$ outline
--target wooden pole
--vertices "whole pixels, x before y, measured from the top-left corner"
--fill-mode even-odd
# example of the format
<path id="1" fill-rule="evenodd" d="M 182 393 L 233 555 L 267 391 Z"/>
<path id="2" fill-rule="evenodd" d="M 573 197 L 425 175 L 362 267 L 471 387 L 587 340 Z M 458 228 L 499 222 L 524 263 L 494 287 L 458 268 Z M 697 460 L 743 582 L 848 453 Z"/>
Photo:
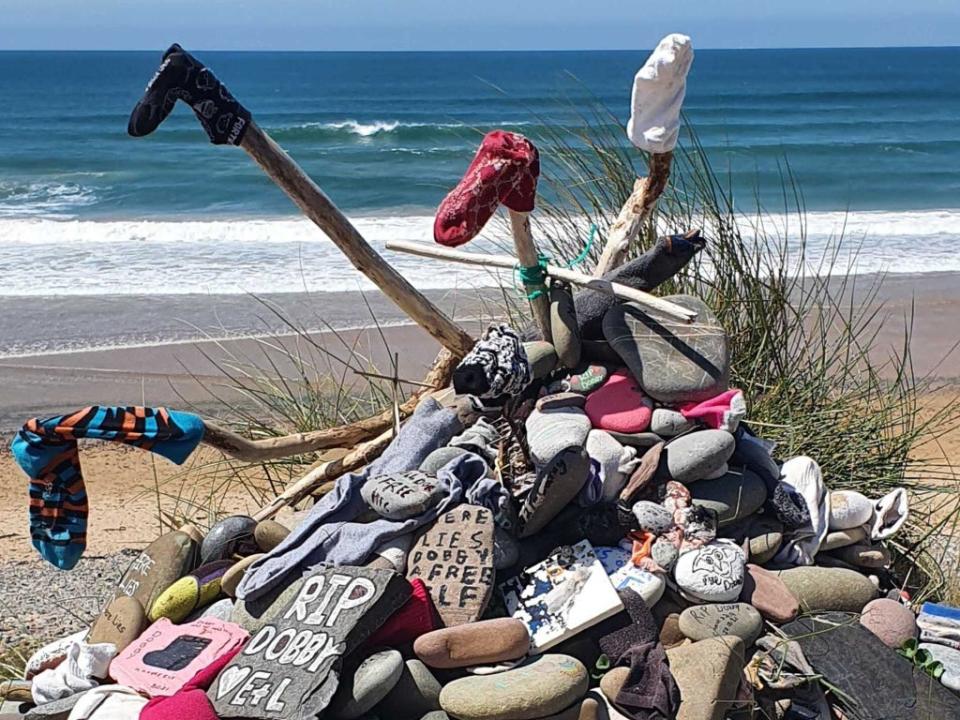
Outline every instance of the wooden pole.
<path id="1" fill-rule="evenodd" d="M 539 264 L 539 253 L 532 236 L 529 213 L 509 210 L 509 214 L 514 242 L 518 260 L 521 267 L 533 267 Z M 550 303 L 545 284 L 536 287 L 532 286 L 525 286 L 525 290 L 530 294 L 535 295 L 530 301 L 534 319 L 544 340 L 552 343 L 552 336 L 550 318 Z"/>
<path id="2" fill-rule="evenodd" d="M 548 276 L 612 295 L 624 300 L 631 301 L 660 312 L 682 322 L 691 323 L 697 319 L 696 312 L 645 292 L 624 285 L 549 264 L 545 268 Z M 386 249 L 404 252 L 420 256 L 479 266 L 512 269 L 516 266 L 516 260 L 509 255 L 473 253 L 421 243 L 402 241 L 387 241 Z"/>
<path id="3" fill-rule="evenodd" d="M 356 268 L 362 272 L 416 322 L 444 347 L 461 357 L 471 350 L 475 342 L 469 334 L 459 327 L 397 271 L 385 262 L 329 198 L 277 144 L 252 121 L 240 145 L 265 172 L 293 201 L 338 247 Z"/>
<path id="4" fill-rule="evenodd" d="M 668 181 L 672 160 L 672 152 L 650 154 L 648 178 L 637 178 L 632 192 L 621 209 L 616 220 L 610 227 L 609 238 L 594 272 L 594 276 L 601 277 L 622 264 L 629 250 L 630 246 L 636 239 L 644 222 L 648 219 L 655 207 L 656 202 L 664 190 Z"/>
<path id="5" fill-rule="evenodd" d="M 373 438 L 394 425 L 398 410 L 400 417 L 407 417 L 413 412 L 421 398 L 428 394 L 445 388 L 449 383 L 459 358 L 446 349 L 442 349 L 419 389 L 397 408 L 392 407 L 378 415 L 338 427 L 254 441 L 246 438 L 209 420 L 204 420 L 205 428 L 203 443 L 242 461 L 258 462 L 304 454 L 336 447 L 350 447 Z"/>

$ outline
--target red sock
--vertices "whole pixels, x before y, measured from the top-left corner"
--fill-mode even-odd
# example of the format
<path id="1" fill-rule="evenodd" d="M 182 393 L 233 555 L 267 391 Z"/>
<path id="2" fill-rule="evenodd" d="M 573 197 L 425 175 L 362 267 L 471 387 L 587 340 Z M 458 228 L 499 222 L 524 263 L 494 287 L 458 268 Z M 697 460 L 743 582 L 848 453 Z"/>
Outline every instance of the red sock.
<path id="1" fill-rule="evenodd" d="M 487 134 L 462 180 L 446 197 L 438 208 L 434 226 L 434 236 L 437 243 L 454 248 L 473 239 L 482 229 L 501 203 L 514 211 L 529 212 L 534 208 L 537 182 L 540 168 L 538 150 L 528 139 L 516 133 L 498 130 Z"/>

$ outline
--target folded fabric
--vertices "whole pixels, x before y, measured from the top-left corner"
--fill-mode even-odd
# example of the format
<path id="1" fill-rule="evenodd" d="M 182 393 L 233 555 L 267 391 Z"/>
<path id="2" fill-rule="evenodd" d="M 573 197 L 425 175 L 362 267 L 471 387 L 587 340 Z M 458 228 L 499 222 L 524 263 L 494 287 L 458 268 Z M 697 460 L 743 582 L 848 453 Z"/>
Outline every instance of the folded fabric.
<path id="1" fill-rule="evenodd" d="M 489 326 L 482 337 L 460 362 L 454 372 L 453 379 L 454 388 L 457 393 L 474 395 L 482 399 L 493 399 L 506 395 L 520 395 L 532 381 L 532 369 L 523 344 L 518 334 L 504 323 L 494 323 Z"/>
<path id="2" fill-rule="evenodd" d="M 427 587 L 420 578 L 409 580 L 411 587 L 411 595 L 407 602 L 370 636 L 364 646 L 371 649 L 381 647 L 396 647 L 411 642 L 421 635 L 441 627 L 441 622 L 434 606 Z"/>
<path id="3" fill-rule="evenodd" d="M 636 448 L 623 445 L 607 432 L 602 430 L 592 429 L 587 436 L 586 449 L 592 460 L 597 464 L 599 478 L 602 490 L 601 499 L 605 502 L 615 502 L 626 483 L 629 476 L 639 463 Z"/>
<path id="4" fill-rule="evenodd" d="M 745 400 L 742 391 L 737 389 L 731 389 L 715 397 L 698 403 L 689 403 L 681 405 L 679 409 L 684 418 L 688 420 L 702 422 L 710 428 L 724 430 L 733 434 L 738 429 L 740 421 L 746 417 L 747 409 Z"/>
<path id="5" fill-rule="evenodd" d="M 960 608 L 927 602 L 922 605 L 921 610 L 917 617 L 917 625 L 920 630 L 920 640 L 924 642 L 937 643 L 958 649 L 960 649 Z"/>
<path id="6" fill-rule="evenodd" d="M 29 420 L 17 434 L 12 442 L 12 452 L 17 462 L 31 480 L 29 487 L 29 512 L 32 543 L 43 558 L 61 569 L 72 569 L 85 549 L 88 512 L 88 501 L 80 464 L 77 439 L 84 438 L 115 441 L 154 452 L 178 464 L 182 464 L 202 439 L 205 427 L 202 420 L 195 415 L 159 408 L 90 406 L 71 414 Z"/>
<path id="7" fill-rule="evenodd" d="M 534 209 L 537 181 L 540 169 L 538 151 L 531 141 L 517 133 L 495 130 L 486 135 L 467 171 L 455 188 L 444 198 L 437 211 L 434 226 L 434 240 L 441 245 L 455 247 L 470 241 L 479 233 L 501 203 L 514 211 L 528 212 Z"/>
<path id="8" fill-rule="evenodd" d="M 811 519 L 807 524 L 792 531 L 789 538 L 785 538 L 784 542 L 774 559 L 775 563 L 782 566 L 812 565 L 819 548 L 829 529 L 829 493 L 825 487 L 819 465 L 813 459 L 803 456 L 798 456 L 785 462 L 781 468 L 781 479 L 783 483 L 797 492 L 805 501 Z"/>
<path id="9" fill-rule="evenodd" d="M 148 700 L 131 688 L 121 685 L 111 684 L 93 688 L 83 693 L 76 704 L 70 712 L 67 720 L 132 720 L 139 717 Z"/>
<path id="10" fill-rule="evenodd" d="M 249 637 L 248 632 L 236 624 L 211 618 L 203 618 L 176 626 L 164 617 L 153 624 L 121 653 L 110 666 L 110 675 L 117 681 L 151 697 L 172 696 L 185 686 L 199 671 L 223 656 L 243 646 Z"/>
<path id="11" fill-rule="evenodd" d="M 74 634 L 54 641 L 35 651 L 26 662 L 23 675 L 26 680 L 30 680 L 39 673 L 57 666 L 66 658 L 68 652 L 74 643 L 81 643 L 87 636 L 89 629 L 84 629 Z"/>
<path id="12" fill-rule="evenodd" d="M 243 646 L 239 646 L 218 657 L 207 666 L 196 673 L 179 691 L 169 696 L 152 698 L 140 712 L 139 720 L 219 720 L 206 693 L 217 676 L 241 650 Z"/>
<path id="13" fill-rule="evenodd" d="M 463 433 L 455 437 L 450 441 L 449 446 L 465 449 L 478 455 L 492 468 L 495 464 L 499 450 L 500 433 L 485 417 L 479 417 L 473 425 L 465 429 Z"/>
<path id="14" fill-rule="evenodd" d="M 37 674 L 33 679 L 31 692 L 35 704 L 40 705 L 70 696 L 97 686 L 98 680 L 106 678 L 112 661 L 116 653 L 116 646 L 111 643 L 88 644 L 81 641 L 73 641 L 70 645 L 63 660 L 55 667 Z"/>
<path id="15" fill-rule="evenodd" d="M 631 103 L 631 115 L 627 128 L 628 137 L 635 146 L 644 151 L 654 153 L 665 153 L 674 150 L 678 138 L 681 108 L 685 94 L 686 80 L 693 58 L 693 51 L 690 37 L 674 33 L 663 38 L 635 77 Z"/>

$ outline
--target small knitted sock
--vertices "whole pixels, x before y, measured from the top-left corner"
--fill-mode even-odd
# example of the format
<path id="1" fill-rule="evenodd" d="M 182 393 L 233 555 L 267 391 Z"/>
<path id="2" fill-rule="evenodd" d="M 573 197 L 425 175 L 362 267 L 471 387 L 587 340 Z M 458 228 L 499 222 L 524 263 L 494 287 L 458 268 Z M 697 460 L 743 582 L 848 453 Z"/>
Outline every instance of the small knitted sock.
<path id="1" fill-rule="evenodd" d="M 136 138 L 152 133 L 169 114 L 179 98 L 190 105 L 213 144 L 228 144 L 239 145 L 251 121 L 251 115 L 230 93 L 211 71 L 175 43 L 164 54 L 162 63 L 131 114 L 128 125 L 128 133 Z"/>
<path id="2" fill-rule="evenodd" d="M 470 241 L 479 233 L 501 203 L 514 211 L 529 212 L 534 208 L 537 180 L 540 170 L 538 150 L 528 139 L 516 133 L 497 130 L 487 134 L 463 178 L 444 199 L 438 209 L 434 225 L 434 237 L 438 244 L 455 247 Z"/>
<path id="3" fill-rule="evenodd" d="M 459 394 L 471 394 L 483 399 L 492 399 L 507 395 L 520 395 L 532 381 L 532 371 L 523 344 L 516 333 L 507 324 L 490 324 L 483 336 L 463 359 L 454 371 L 453 380 L 455 391 Z"/>

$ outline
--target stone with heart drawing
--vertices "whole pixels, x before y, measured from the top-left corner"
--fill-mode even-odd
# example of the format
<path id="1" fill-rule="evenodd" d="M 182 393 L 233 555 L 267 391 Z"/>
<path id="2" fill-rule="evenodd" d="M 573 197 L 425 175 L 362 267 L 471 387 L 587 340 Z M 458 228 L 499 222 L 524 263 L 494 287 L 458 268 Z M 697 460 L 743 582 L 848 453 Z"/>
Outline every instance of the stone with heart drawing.
<path id="1" fill-rule="evenodd" d="M 675 578 L 680 590 L 688 596 L 704 602 L 729 602 L 737 600 L 743 588 L 745 572 L 745 557 L 742 549 L 730 540 L 716 540 L 698 549 L 689 551 L 679 556 L 675 570 Z"/>
<path id="2" fill-rule="evenodd" d="M 297 590 L 260 628 L 215 680 L 208 693 L 218 717 L 288 720 L 315 716 L 326 710 L 339 686 L 342 662 L 408 600 L 411 586 L 398 574 L 390 571 L 348 566 L 319 566 L 296 583 Z"/>
<path id="3" fill-rule="evenodd" d="M 402 520 L 422 514 L 439 503 L 445 495 L 445 491 L 435 476 L 419 471 L 409 471 L 400 473 L 390 473 L 371 478 L 361 487 L 361 496 L 370 508 L 382 517 L 393 520 Z"/>

